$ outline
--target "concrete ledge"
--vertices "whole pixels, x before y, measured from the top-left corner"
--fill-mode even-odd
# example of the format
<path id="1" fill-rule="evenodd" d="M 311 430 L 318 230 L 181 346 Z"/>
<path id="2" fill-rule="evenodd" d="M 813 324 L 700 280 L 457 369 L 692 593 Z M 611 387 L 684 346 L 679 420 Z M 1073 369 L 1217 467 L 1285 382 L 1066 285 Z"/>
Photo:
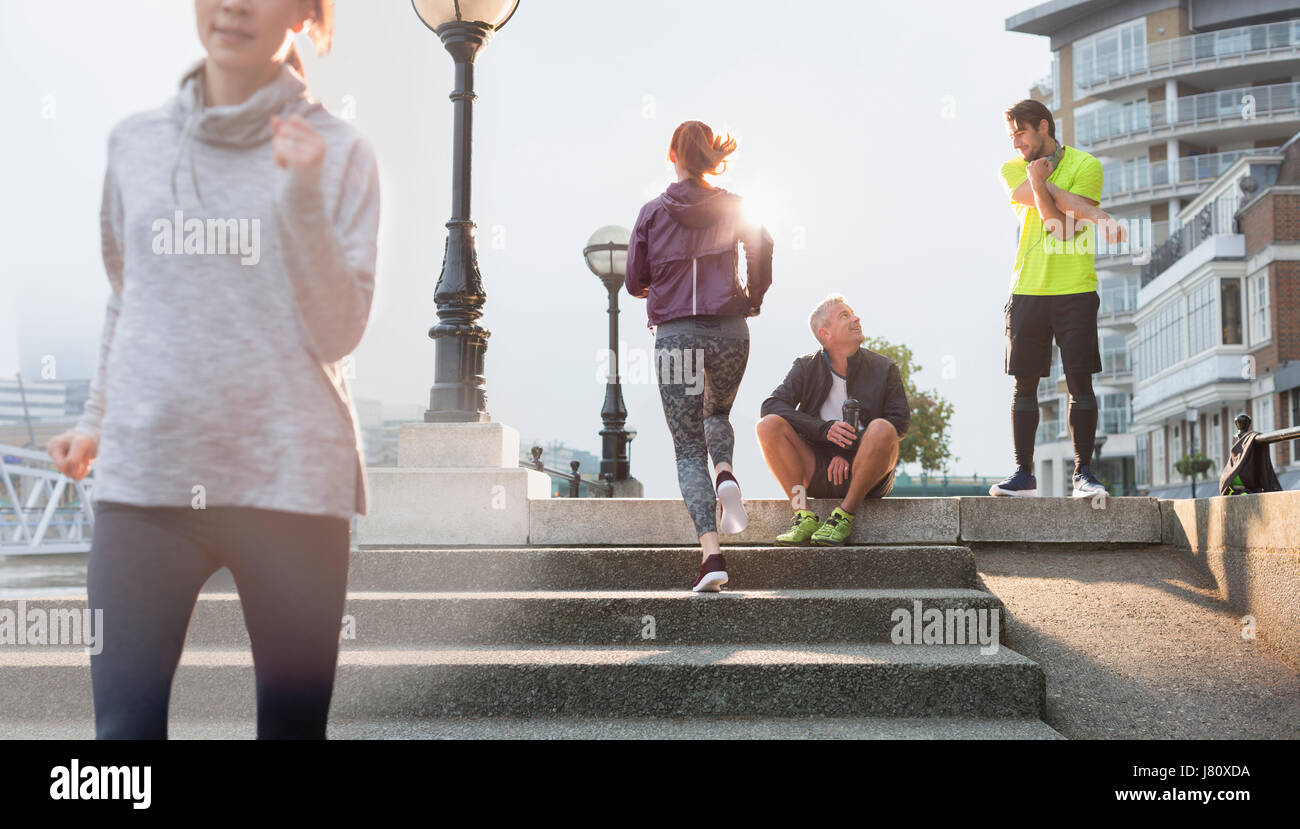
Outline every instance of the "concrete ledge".
<path id="1" fill-rule="evenodd" d="M 889 498 L 866 501 L 858 511 L 850 544 L 948 544 L 974 542 L 1082 543 L 1124 545 L 1162 543 L 1160 502 L 1151 498 L 1109 498 L 1105 499 L 956 497 L 952 498 Z M 537 545 L 693 545 L 697 542 L 689 515 L 681 499 L 559 499 L 532 502 L 529 543 Z M 722 536 L 723 544 L 766 545 L 789 527 L 792 511 L 786 500 L 746 500 L 749 524 L 744 533 Z M 830 499 L 813 499 L 809 506 L 823 518 L 839 503 Z"/>
<path id="2" fill-rule="evenodd" d="M 1143 544 L 1160 544 L 1162 538 L 1161 515 L 1157 499 L 1136 497 L 1092 499 L 963 497 L 961 501 L 960 529 L 962 542 L 1077 542 Z"/>
<path id="3" fill-rule="evenodd" d="M 400 426 L 398 436 L 398 466 L 408 468 L 518 468 L 520 439 L 517 430 L 498 422 L 481 423 L 407 423 Z"/>
<path id="4" fill-rule="evenodd" d="M 681 499 L 650 499 L 560 498 L 532 502 L 530 513 L 530 544 L 554 545 L 693 545 L 698 543 L 690 517 Z M 850 544 L 955 543 L 958 537 L 958 499 L 888 498 L 868 501 L 858 510 Z M 769 499 L 745 501 L 749 524 L 743 533 L 722 536 L 723 544 L 766 545 L 789 528 L 793 512 L 788 501 Z M 824 518 L 839 502 L 827 499 L 811 499 L 808 507 Z"/>
<path id="5" fill-rule="evenodd" d="M 371 504 L 369 514 L 359 517 L 355 538 L 358 544 L 524 544 L 528 542 L 529 505 L 549 496 L 550 480 L 544 473 L 517 467 L 512 468 L 448 469 L 370 468 L 368 472 Z"/>
<path id="6" fill-rule="evenodd" d="M 1300 537 L 1300 491 L 1284 492 L 1190 500 L 1166 500 L 1161 502 L 1164 539 L 1181 559 L 1213 580 L 1219 595 L 1235 610 L 1255 618 L 1255 634 L 1280 652 L 1284 661 L 1300 671 Z"/>

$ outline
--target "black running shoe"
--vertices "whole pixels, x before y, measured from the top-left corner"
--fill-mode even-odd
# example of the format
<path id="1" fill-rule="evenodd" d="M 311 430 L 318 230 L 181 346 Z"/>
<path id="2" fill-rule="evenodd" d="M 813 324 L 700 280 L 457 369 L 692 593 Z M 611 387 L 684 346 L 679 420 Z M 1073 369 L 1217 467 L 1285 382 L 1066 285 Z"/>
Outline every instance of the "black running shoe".
<path id="1" fill-rule="evenodd" d="M 1013 475 L 990 488 L 989 493 L 993 496 L 1036 497 L 1038 494 L 1036 478 L 1027 467 L 1018 467 Z"/>

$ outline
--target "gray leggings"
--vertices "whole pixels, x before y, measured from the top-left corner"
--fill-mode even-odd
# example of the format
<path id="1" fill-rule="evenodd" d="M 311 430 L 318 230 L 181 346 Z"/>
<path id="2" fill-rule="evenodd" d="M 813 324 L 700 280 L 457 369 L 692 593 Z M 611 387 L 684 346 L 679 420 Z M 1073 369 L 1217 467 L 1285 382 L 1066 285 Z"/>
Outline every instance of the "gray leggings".
<path id="1" fill-rule="evenodd" d="M 693 317 L 662 324 L 656 330 L 655 363 L 665 416 L 674 444 L 679 485 L 697 535 L 716 531 L 716 496 L 708 465 L 710 455 L 714 464 L 732 462 L 734 433 L 728 417 L 747 363 L 750 345 L 745 317 Z"/>
<path id="2" fill-rule="evenodd" d="M 200 588 L 220 568 L 228 566 L 236 582 L 251 643 L 256 682 L 258 738 L 324 739 L 336 668 L 348 573 L 349 529 L 347 519 L 241 507 L 217 507 L 204 510 L 99 502 L 88 568 L 87 607 L 103 610 L 103 652 L 90 657 L 97 739 L 166 739 L 170 690 Z"/>

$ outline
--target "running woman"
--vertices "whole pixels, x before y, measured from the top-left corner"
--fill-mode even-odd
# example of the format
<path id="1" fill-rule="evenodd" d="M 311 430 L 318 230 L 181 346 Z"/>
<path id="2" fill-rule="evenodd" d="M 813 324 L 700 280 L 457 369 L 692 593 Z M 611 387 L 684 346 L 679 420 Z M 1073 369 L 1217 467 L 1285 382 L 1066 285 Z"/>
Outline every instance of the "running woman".
<path id="1" fill-rule="evenodd" d="M 88 606 L 103 610 L 104 648 L 90 659 L 97 738 L 166 738 L 170 690 L 200 588 L 218 568 L 229 567 L 239 591 L 255 664 L 258 738 L 324 738 L 338 656 L 348 569 L 349 520 L 367 506 L 357 418 L 341 362 L 358 344 L 369 316 L 376 256 L 379 197 L 376 159 L 366 140 L 310 97 L 293 37 L 306 28 L 319 55 L 328 51 L 332 37 L 332 0 L 195 0 L 197 32 L 207 56 L 182 77 L 179 93 L 159 108 L 127 117 L 110 132 L 101 214 L 102 250 L 110 287 L 99 364 L 84 414 L 72 431 L 52 439 L 47 448 L 62 472 L 79 480 L 97 458 L 95 528 L 88 568 Z"/>
<path id="2" fill-rule="evenodd" d="M 1015 377 L 1012 417 L 1016 472 L 989 490 L 993 496 L 1037 496 L 1038 490 L 1033 468 L 1035 435 L 1039 420 L 1037 389 L 1039 379 L 1050 374 L 1052 337 L 1059 346 L 1069 394 L 1068 421 L 1075 456 L 1073 496 L 1086 497 L 1107 492 L 1090 468 L 1098 415 L 1091 375 L 1102 370 L 1098 339 L 1097 313 L 1099 305 L 1093 238 L 1097 226 L 1116 233 L 1114 221 L 1098 207 L 1103 183 L 1102 165 L 1094 156 L 1056 141 L 1054 120 L 1046 105 L 1027 98 L 1005 111 L 1008 133 L 1020 157 L 1004 163 L 1000 172 L 1021 225 L 1009 300 L 1006 306 L 1006 373 Z"/>
<path id="3" fill-rule="evenodd" d="M 648 325 L 655 330 L 656 364 L 663 408 L 674 443 L 679 485 L 702 548 L 702 564 L 692 590 L 718 592 L 729 578 L 721 551 L 715 514 L 718 500 L 722 502 L 721 531 L 739 534 L 748 524 L 740 489 L 732 468 L 734 434 L 729 417 L 750 353 L 747 317 L 757 315 L 771 280 L 772 238 L 764 228 L 744 220 L 739 197 L 707 182 L 704 175 L 720 175 L 737 143 L 729 136 L 717 136 L 701 121 L 686 121 L 673 132 L 668 155 L 679 179 L 662 194 L 644 205 L 636 221 L 628 251 L 626 286 L 632 297 L 647 298 Z M 743 246 L 747 279 L 740 283 L 738 246 Z M 716 478 L 709 477 L 708 457 L 712 457 Z"/>

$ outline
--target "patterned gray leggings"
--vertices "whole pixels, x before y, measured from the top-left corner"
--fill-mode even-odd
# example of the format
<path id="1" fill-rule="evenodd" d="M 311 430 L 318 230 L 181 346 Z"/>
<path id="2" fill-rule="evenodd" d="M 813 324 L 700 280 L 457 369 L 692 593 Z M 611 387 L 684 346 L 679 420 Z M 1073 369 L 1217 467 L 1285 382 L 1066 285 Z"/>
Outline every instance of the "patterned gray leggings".
<path id="1" fill-rule="evenodd" d="M 661 324 L 655 343 L 655 363 L 665 416 L 674 442 L 679 486 L 698 535 L 716 531 L 716 496 L 708 465 L 710 455 L 714 464 L 733 462 L 734 433 L 728 417 L 747 363 L 750 345 L 747 335 L 743 338 L 706 335 L 695 333 L 665 334 Z"/>

